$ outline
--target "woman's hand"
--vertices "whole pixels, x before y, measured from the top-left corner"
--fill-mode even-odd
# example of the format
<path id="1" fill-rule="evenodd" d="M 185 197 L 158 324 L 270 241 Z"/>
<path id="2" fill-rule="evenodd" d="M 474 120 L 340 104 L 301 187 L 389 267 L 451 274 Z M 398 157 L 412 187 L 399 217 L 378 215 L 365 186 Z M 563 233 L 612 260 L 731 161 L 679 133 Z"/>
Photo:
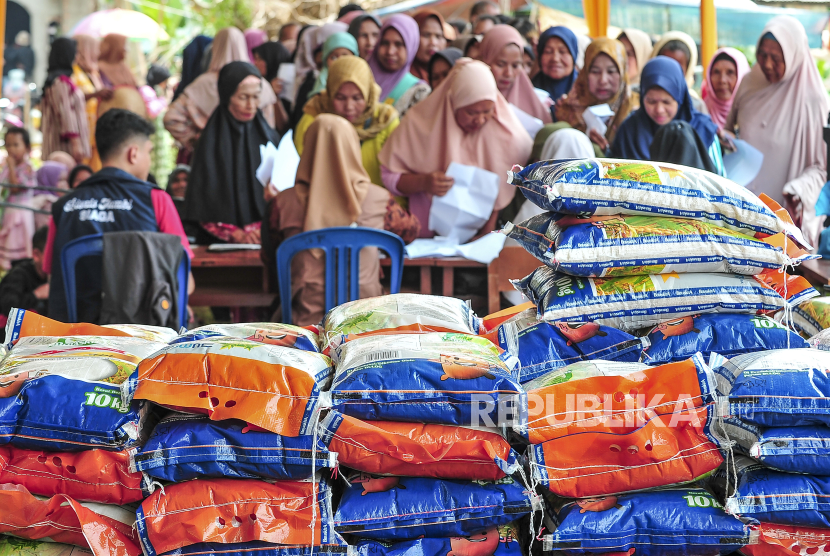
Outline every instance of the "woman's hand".
<path id="1" fill-rule="evenodd" d="M 444 196 L 451 188 L 454 184 L 454 179 L 446 175 L 442 172 L 433 172 L 433 173 L 421 175 L 423 182 L 423 191 L 439 197 Z"/>
<path id="2" fill-rule="evenodd" d="M 83 148 L 81 142 L 80 137 L 72 137 L 70 140 L 70 153 L 77 163 L 82 163 L 84 156 Z"/>
<path id="3" fill-rule="evenodd" d="M 609 146 L 607 139 L 595 129 L 591 128 L 589 131 L 588 136 L 593 143 L 597 145 L 603 152 L 606 152 Z"/>
<path id="4" fill-rule="evenodd" d="M 94 96 L 101 100 L 109 100 L 113 97 L 114 93 L 113 89 L 107 88 L 96 92 Z"/>
<path id="5" fill-rule="evenodd" d="M 736 138 L 735 134 L 731 132 L 721 128 L 718 132 L 718 136 L 722 143 L 728 146 L 731 150 L 736 151 L 737 149 L 736 145 L 733 143 Z"/>

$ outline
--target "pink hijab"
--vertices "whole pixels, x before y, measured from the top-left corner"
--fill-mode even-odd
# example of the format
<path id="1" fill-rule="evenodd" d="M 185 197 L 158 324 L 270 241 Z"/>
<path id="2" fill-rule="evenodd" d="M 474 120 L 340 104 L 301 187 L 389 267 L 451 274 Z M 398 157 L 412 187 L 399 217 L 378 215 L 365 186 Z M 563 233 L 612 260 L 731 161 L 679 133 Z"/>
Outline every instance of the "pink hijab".
<path id="1" fill-rule="evenodd" d="M 268 37 L 265 31 L 258 29 L 251 28 L 243 32 L 247 47 L 249 59 L 253 62 L 253 49 L 268 41 Z"/>
<path id="2" fill-rule="evenodd" d="M 708 67 L 702 90 L 702 97 L 709 111 L 709 115 L 718 128 L 722 129 L 725 123 L 733 102 L 743 77 L 750 72 L 750 67 L 744 54 L 733 48 L 726 47 L 716 50 Z M 735 63 L 737 70 L 737 81 L 731 98 L 725 101 L 718 98 L 711 84 L 711 71 L 715 61 L 720 54 L 725 54 Z"/>
<path id="3" fill-rule="evenodd" d="M 505 96 L 507 101 L 526 113 L 547 123 L 552 121 L 550 110 L 543 105 L 534 91 L 534 87 L 526 73 L 520 69 L 511 88 Z M 513 44 L 517 45 L 521 53 L 524 47 L 524 42 L 520 34 L 514 27 L 507 25 L 497 25 L 484 35 L 479 52 L 479 60 L 490 66 L 494 63 L 496 58 L 506 46 Z"/>
<path id="4" fill-rule="evenodd" d="M 826 146 L 823 140 L 823 127 L 830 105 L 816 66 L 811 56 L 806 33 L 801 23 L 793 17 L 781 15 L 770 20 L 761 34 L 771 33 L 779 43 L 783 51 L 786 67 L 782 81 L 771 85 L 757 63 L 743 80 L 735 97 L 725 128 L 731 130 L 739 126 L 741 138 L 765 154 L 760 173 L 747 187 L 757 194 L 765 193 L 786 207 L 807 238 L 815 246 L 824 220 L 815 216 L 815 205 L 826 178 Z"/>
<path id="5" fill-rule="evenodd" d="M 507 183 L 506 174 L 514 164 L 525 164 L 529 159 L 533 142 L 499 91 L 489 67 L 481 62 L 461 57 L 443 83 L 425 99 L 410 109 L 385 144 L 379 155 L 380 163 L 394 173 L 420 173 L 445 172 L 451 162 L 482 168 L 498 174 L 501 184 L 495 207 L 499 211 L 513 199 L 515 187 Z M 454 111 L 484 100 L 495 102 L 495 113 L 492 119 L 475 133 L 467 134 L 456 123 Z M 419 204 L 431 205 L 431 196 L 420 194 L 410 196 L 410 203 Z"/>

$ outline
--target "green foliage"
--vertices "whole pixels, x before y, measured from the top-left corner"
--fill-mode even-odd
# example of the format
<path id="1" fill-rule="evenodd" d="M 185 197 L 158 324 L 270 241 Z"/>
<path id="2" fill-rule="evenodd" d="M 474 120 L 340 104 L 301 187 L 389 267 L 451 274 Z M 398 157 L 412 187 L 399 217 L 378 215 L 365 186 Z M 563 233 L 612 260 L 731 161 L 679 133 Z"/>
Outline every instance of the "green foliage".
<path id="1" fill-rule="evenodd" d="M 210 2 L 210 7 L 202 7 L 194 5 L 198 23 L 202 30 L 202 34 L 212 36 L 222 28 L 234 26 L 244 30 L 250 26 L 253 18 L 253 13 L 249 2 L 245 0 L 214 0 Z"/>
<path id="2" fill-rule="evenodd" d="M 816 59 L 816 65 L 822 80 L 827 80 L 830 76 L 830 64 L 827 60 L 823 59 Z"/>
<path id="3" fill-rule="evenodd" d="M 753 46 L 736 46 L 734 47 L 745 55 L 750 66 L 754 65 L 756 60 L 755 53 L 756 48 L 753 44 Z"/>

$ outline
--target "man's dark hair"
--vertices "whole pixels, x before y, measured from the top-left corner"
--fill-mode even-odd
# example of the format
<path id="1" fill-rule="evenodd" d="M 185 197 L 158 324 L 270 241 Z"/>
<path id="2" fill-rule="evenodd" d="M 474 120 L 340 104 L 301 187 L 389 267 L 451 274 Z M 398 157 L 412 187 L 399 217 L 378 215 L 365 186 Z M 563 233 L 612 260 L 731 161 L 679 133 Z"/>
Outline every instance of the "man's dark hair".
<path id="1" fill-rule="evenodd" d="M 469 19 L 472 21 L 474 17 L 485 10 L 486 8 L 491 7 L 499 9 L 499 5 L 494 2 L 489 0 L 482 0 L 477 2 L 472 6 Z"/>
<path id="2" fill-rule="evenodd" d="M 475 25 L 473 25 L 473 29 L 479 22 L 486 21 L 490 21 L 494 23 L 494 25 L 498 25 L 501 23 L 498 17 L 493 15 L 483 15 L 477 19 Z"/>
<path id="3" fill-rule="evenodd" d="M 497 21 L 499 25 L 500 24 L 508 25 L 512 19 L 510 16 L 503 14 L 497 14 L 493 16 Z"/>
<path id="4" fill-rule="evenodd" d="M 446 22 L 450 25 L 455 28 L 458 35 L 466 34 L 468 23 L 465 21 L 457 19 L 453 19 Z"/>
<path id="5" fill-rule="evenodd" d="M 96 143 L 101 160 L 104 161 L 122 149 L 127 142 L 136 137 L 149 138 L 155 131 L 154 126 L 145 119 L 129 111 L 122 109 L 113 108 L 104 113 L 97 121 L 95 133 Z"/>
<path id="6" fill-rule="evenodd" d="M 47 242 L 48 234 L 48 226 L 43 226 L 36 231 L 33 236 L 32 241 L 32 248 L 40 250 L 42 253 L 44 250 Z"/>
<path id="7" fill-rule="evenodd" d="M 533 32 L 536 28 L 534 24 L 527 18 L 515 18 L 510 20 L 508 24 L 513 27 L 527 40 L 528 35 Z"/>
<path id="8" fill-rule="evenodd" d="M 661 47 L 659 54 L 661 54 L 664 52 L 674 52 L 678 51 L 682 52 L 685 56 L 687 61 L 687 66 L 691 61 L 691 53 L 687 44 L 682 41 L 678 40 L 671 40 Z M 688 71 L 688 67 L 682 68 L 684 72 Z"/>
<path id="9" fill-rule="evenodd" d="M 68 182 L 70 189 L 76 187 L 73 185 L 74 181 L 78 174 L 84 171 L 88 172 L 91 174 L 95 173 L 90 166 L 82 164 L 78 164 L 70 172 L 68 176 Z"/>
<path id="10" fill-rule="evenodd" d="M 338 19 L 342 18 L 345 15 L 351 12 L 356 11 L 361 11 L 364 9 L 358 4 L 350 3 L 340 8 L 338 15 Z"/>
<path id="11" fill-rule="evenodd" d="M 5 142 L 10 135 L 20 135 L 27 149 L 31 148 L 30 136 L 28 131 L 24 128 L 14 126 L 16 127 L 9 127 L 6 132 L 4 138 Z"/>
<path id="12" fill-rule="evenodd" d="M 283 32 L 293 27 L 300 27 L 302 24 L 295 22 L 288 22 L 281 27 L 278 36 L 278 40 L 281 41 L 287 40 Z"/>

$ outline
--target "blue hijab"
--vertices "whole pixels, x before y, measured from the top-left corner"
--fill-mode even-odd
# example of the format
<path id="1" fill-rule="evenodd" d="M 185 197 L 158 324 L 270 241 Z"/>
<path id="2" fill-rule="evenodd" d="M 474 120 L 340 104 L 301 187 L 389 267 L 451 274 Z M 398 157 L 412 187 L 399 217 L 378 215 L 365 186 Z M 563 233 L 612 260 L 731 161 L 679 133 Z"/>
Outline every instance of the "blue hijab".
<path id="1" fill-rule="evenodd" d="M 198 35 L 184 48 L 182 56 L 182 63 L 181 80 L 175 91 L 173 101 L 183 92 L 185 88 L 195 80 L 202 72 L 202 58 L 206 49 L 212 43 L 213 38 L 202 35 Z"/>
<path id="2" fill-rule="evenodd" d="M 689 123 L 707 149 L 712 145 L 718 129 L 709 116 L 696 111 L 693 106 L 683 72 L 678 62 L 666 56 L 657 56 L 648 62 L 643 68 L 640 79 L 641 105 L 646 94 L 652 87 L 661 87 L 678 103 L 678 110 L 673 121 L 681 121 Z M 650 160 L 650 148 L 655 134 L 660 127 L 648 115 L 642 107 L 630 115 L 622 124 L 616 135 L 611 151 L 612 157 L 637 160 Z"/>
<path id="3" fill-rule="evenodd" d="M 537 59 L 541 61 L 542 54 L 545 48 L 546 43 L 552 38 L 558 38 L 566 45 L 573 59 L 573 71 L 571 75 L 561 79 L 554 79 L 548 76 L 541 71 L 532 79 L 533 86 L 546 91 L 555 102 L 563 95 L 569 93 L 577 77 L 578 73 L 576 66 L 576 61 L 578 57 L 578 43 L 576 35 L 569 29 L 563 26 L 555 26 L 546 30 L 539 38 L 537 50 Z"/>

